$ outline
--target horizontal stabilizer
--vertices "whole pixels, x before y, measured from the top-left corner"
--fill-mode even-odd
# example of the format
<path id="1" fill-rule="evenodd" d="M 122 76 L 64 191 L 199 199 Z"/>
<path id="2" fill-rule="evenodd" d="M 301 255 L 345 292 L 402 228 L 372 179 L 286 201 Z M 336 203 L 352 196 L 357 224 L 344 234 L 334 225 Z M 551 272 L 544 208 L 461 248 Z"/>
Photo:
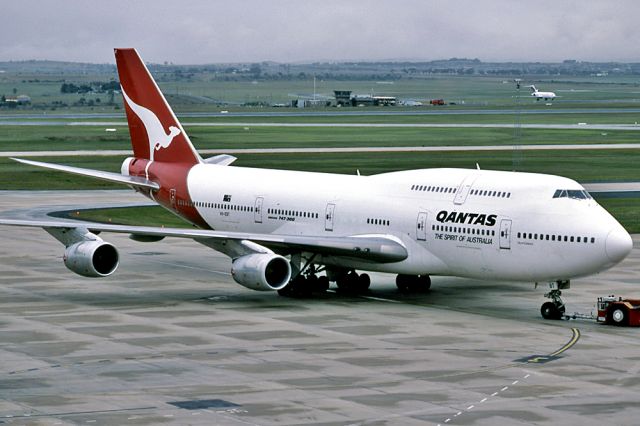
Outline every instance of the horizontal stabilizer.
<path id="1" fill-rule="evenodd" d="M 15 158 L 10 158 L 13 160 L 21 163 L 63 172 L 95 178 L 111 182 L 129 185 L 131 186 L 156 190 L 160 188 L 158 184 L 142 177 L 132 176 L 127 176 L 116 173 L 102 171 L 75 167 L 35 161 Z"/>
<path id="2" fill-rule="evenodd" d="M 232 164 L 235 160 L 236 162 L 237 158 L 233 156 L 226 154 L 221 154 L 205 159 L 203 162 L 207 164 L 218 164 L 216 165 L 226 166 Z"/>

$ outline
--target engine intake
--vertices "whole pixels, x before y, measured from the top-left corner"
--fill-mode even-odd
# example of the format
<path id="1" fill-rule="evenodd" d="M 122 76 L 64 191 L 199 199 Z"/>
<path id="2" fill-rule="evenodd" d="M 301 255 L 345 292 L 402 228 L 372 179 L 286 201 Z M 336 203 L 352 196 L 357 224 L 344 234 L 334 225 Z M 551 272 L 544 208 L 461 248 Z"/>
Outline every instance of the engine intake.
<path id="1" fill-rule="evenodd" d="M 241 285 L 250 289 L 261 291 L 270 291 L 279 290 L 285 287 L 288 283 L 291 277 L 291 265 L 287 259 L 279 255 L 266 253 L 245 255 L 235 259 L 232 264 L 231 272 L 234 280 Z"/>
<path id="2" fill-rule="evenodd" d="M 94 241 L 85 241 L 76 243 L 66 248 L 63 259 L 66 267 L 77 274 L 87 277 L 105 277 L 114 273 L 118 266 L 119 262 L 119 256 L 118 252 L 114 246 L 101 240 Z"/>

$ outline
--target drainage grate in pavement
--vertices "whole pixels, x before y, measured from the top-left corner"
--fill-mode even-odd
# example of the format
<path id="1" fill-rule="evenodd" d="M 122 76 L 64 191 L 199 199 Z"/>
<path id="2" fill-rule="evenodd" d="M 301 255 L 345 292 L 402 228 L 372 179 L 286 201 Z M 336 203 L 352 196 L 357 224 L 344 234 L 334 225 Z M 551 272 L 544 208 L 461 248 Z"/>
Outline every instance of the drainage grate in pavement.
<path id="1" fill-rule="evenodd" d="M 227 408 L 240 407 L 240 405 L 229 402 L 224 400 L 218 399 L 213 399 L 209 400 L 196 400 L 184 401 L 168 402 L 168 404 L 173 405 L 179 408 L 190 410 L 204 409 L 213 408 Z"/>

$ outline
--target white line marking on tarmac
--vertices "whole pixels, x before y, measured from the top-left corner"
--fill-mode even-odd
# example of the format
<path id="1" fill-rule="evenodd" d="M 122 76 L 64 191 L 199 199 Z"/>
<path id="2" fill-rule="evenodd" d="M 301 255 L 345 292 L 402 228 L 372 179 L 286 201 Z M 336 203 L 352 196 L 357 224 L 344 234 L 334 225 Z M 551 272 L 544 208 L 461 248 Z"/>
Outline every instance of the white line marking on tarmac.
<path id="1" fill-rule="evenodd" d="M 199 270 L 219 274 L 224 275 L 231 276 L 231 273 L 227 272 L 220 271 L 199 267 L 186 265 L 178 263 L 172 262 L 167 262 L 149 259 L 145 259 L 145 262 L 162 264 L 165 265 L 183 268 L 195 270 Z"/>
<path id="2" fill-rule="evenodd" d="M 520 381 L 516 380 L 512 382 L 512 385 L 515 385 Z"/>
<path id="3" fill-rule="evenodd" d="M 483 403 L 487 401 L 489 399 L 487 397 L 483 398 L 480 402 L 481 403 Z"/>
<path id="4" fill-rule="evenodd" d="M 508 386 L 503 387 L 500 391 L 501 392 L 503 392 L 507 390 L 508 388 Z"/>
<path id="5" fill-rule="evenodd" d="M 359 296 L 365 299 L 369 299 L 371 300 L 387 302 L 394 303 L 401 303 L 403 302 L 391 299 L 382 298 L 370 296 Z"/>
<path id="6" fill-rule="evenodd" d="M 386 302 L 393 303 L 404 303 L 401 301 L 371 296 L 353 295 L 355 297 L 359 297 L 365 299 L 370 299 L 370 300 Z M 326 292 L 336 294 L 338 294 L 338 291 L 331 289 L 327 290 L 326 291 Z"/>
<path id="7" fill-rule="evenodd" d="M 472 405 L 469 405 L 471 406 L 467 407 L 467 410 L 470 410 L 474 408 L 476 406 Z"/>

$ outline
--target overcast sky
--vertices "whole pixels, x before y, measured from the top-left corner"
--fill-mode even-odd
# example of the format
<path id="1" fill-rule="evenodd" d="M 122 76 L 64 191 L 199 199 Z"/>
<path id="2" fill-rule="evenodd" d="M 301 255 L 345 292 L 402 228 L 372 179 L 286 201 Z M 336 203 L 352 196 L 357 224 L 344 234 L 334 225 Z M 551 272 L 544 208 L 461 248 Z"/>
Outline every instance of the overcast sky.
<path id="1" fill-rule="evenodd" d="M 290 62 L 362 60 L 429 60 L 456 57 L 478 58 L 485 61 L 560 61 L 565 59 L 640 62 L 640 1 L 634 0 L 485 0 L 232 0 L 123 0 L 2 1 L 2 23 L 0 27 L 0 61 L 42 59 L 104 63 L 114 62 L 112 47 L 136 47 L 146 61 L 185 64 L 225 62 L 255 62 L 267 60 Z"/>

